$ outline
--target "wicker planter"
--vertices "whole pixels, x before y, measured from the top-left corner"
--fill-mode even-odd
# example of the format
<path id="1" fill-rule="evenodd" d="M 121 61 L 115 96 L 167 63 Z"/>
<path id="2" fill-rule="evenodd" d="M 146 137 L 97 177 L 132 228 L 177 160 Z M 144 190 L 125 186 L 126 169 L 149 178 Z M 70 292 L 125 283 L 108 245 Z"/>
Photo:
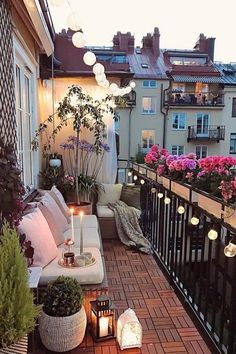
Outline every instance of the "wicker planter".
<path id="1" fill-rule="evenodd" d="M 177 182 L 173 181 L 171 181 L 171 191 L 180 196 L 186 200 L 189 201 L 190 199 L 190 189 L 188 187 L 181 184 Z"/>
<path id="2" fill-rule="evenodd" d="M 23 354 L 27 354 L 28 343 L 28 339 L 26 335 L 25 337 L 24 337 L 16 343 L 9 346 L 5 348 L 0 348 L 0 353 L 3 354 L 17 354 L 15 353 Z"/>
<path id="3" fill-rule="evenodd" d="M 50 350 L 56 352 L 65 352 L 73 349 L 77 347 L 83 340 L 86 331 L 87 319 L 84 307 L 82 306 L 81 310 L 75 314 L 70 316 L 62 317 L 55 317 L 47 315 L 43 311 L 39 319 L 39 331 L 42 342 L 45 347 Z"/>

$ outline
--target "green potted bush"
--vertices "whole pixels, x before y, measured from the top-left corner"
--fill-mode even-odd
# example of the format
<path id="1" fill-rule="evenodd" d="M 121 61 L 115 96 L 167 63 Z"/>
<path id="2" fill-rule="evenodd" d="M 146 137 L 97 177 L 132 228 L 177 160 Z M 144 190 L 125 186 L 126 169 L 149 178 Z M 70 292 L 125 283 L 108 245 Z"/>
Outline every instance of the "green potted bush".
<path id="1" fill-rule="evenodd" d="M 56 352 L 63 352 L 71 350 L 79 345 L 83 340 L 86 331 L 87 319 L 83 303 L 83 295 L 81 287 L 76 279 L 69 277 L 59 276 L 56 280 L 51 282 L 48 284 L 44 298 L 43 309 L 42 313 L 39 319 L 39 331 L 42 342 L 47 349 Z"/>
<path id="2" fill-rule="evenodd" d="M 2 233 L 0 236 L 0 353 L 14 353 L 18 352 L 16 349 L 21 342 L 22 350 L 24 349 L 27 354 L 27 334 L 33 330 L 37 316 L 39 312 L 39 308 L 34 303 L 34 299 L 33 294 L 28 285 L 28 273 L 26 261 L 21 249 L 18 236 L 15 229 L 10 228 L 9 224 L 3 224 Z"/>

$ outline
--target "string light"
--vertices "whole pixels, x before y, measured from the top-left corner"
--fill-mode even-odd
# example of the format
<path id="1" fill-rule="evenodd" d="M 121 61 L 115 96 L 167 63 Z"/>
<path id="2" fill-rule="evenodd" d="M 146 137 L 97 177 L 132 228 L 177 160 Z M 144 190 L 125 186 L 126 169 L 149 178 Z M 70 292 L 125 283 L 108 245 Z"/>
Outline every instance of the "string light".
<path id="1" fill-rule="evenodd" d="M 162 192 L 158 192 L 158 194 L 157 195 L 159 199 L 163 198 L 164 194 Z"/>
<path id="2" fill-rule="evenodd" d="M 198 217 L 194 215 L 191 219 L 191 224 L 195 226 L 199 224 L 199 218 Z"/>
<path id="3" fill-rule="evenodd" d="M 171 201 L 172 200 L 168 197 L 165 197 L 164 202 L 166 205 L 169 205 Z"/>
<path id="4" fill-rule="evenodd" d="M 151 189 L 151 193 L 156 193 L 156 188 L 152 187 Z"/>
<path id="5" fill-rule="evenodd" d="M 231 242 L 229 242 L 229 244 L 224 248 L 224 252 L 225 256 L 230 257 L 234 257 L 236 254 L 236 244 L 235 244 Z"/>
<path id="6" fill-rule="evenodd" d="M 84 54 L 83 59 L 84 63 L 89 66 L 91 66 L 95 64 L 96 62 L 96 56 L 93 52 L 89 51 L 88 51 Z"/>
<path id="7" fill-rule="evenodd" d="M 132 172 L 130 170 L 128 173 L 129 178 L 131 175 L 132 177 Z"/>
<path id="8" fill-rule="evenodd" d="M 144 185 L 145 183 L 145 182 L 142 178 L 140 181 L 140 184 Z"/>
<path id="9" fill-rule="evenodd" d="M 135 174 L 133 178 L 134 180 L 135 182 L 138 178 Z"/>
<path id="10" fill-rule="evenodd" d="M 83 48 L 85 44 L 84 34 L 81 32 L 77 32 L 72 35 L 72 42 L 75 47 L 79 48 Z"/>
<path id="11" fill-rule="evenodd" d="M 132 89 L 136 87 L 136 83 L 134 81 L 130 81 L 129 85 L 131 88 Z"/>
<path id="12" fill-rule="evenodd" d="M 181 204 L 180 204 L 177 210 L 179 214 L 184 214 L 185 213 L 185 209 L 183 205 Z"/>
<path id="13" fill-rule="evenodd" d="M 211 228 L 208 233 L 208 238 L 211 240 L 216 240 L 218 236 L 218 232 L 213 228 Z"/>
<path id="14" fill-rule="evenodd" d="M 104 74 L 105 69 L 103 65 L 99 63 L 96 63 L 93 67 L 93 72 L 95 75 Z"/>

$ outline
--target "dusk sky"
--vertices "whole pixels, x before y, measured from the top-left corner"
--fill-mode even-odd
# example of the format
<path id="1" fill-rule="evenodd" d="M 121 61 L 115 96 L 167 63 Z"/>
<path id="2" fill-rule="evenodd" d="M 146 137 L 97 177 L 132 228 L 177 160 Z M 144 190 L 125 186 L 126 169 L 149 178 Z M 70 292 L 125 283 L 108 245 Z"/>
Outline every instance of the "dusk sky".
<path id="1" fill-rule="evenodd" d="M 153 32 L 154 27 L 159 27 L 161 38 L 160 42 L 161 48 L 182 49 L 192 49 L 198 38 L 200 33 L 204 33 L 207 36 L 216 38 L 215 47 L 215 60 L 227 63 L 232 62 L 236 62 L 236 25 L 235 21 L 236 5 L 236 0 L 226 0 L 220 3 L 212 0 L 200 0 L 196 1 L 186 0 L 179 1 L 175 0 L 163 1 L 165 0 L 128 0 L 109 1 L 107 0 L 92 1 L 84 0 L 65 0 L 65 3 L 61 7 L 50 6 L 55 28 L 57 32 L 63 28 L 67 28 L 67 17 L 72 12 L 78 12 L 79 22 L 85 34 L 87 45 L 96 45 L 111 46 L 113 35 L 118 31 L 125 32 L 129 31 L 135 35 L 136 45 L 140 45 L 142 37 L 148 32 Z"/>

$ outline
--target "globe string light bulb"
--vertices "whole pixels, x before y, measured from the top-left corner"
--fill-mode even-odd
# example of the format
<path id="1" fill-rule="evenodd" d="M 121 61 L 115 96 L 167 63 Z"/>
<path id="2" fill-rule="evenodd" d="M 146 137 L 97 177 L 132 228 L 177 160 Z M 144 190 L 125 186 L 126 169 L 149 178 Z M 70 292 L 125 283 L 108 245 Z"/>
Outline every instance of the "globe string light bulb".
<path id="1" fill-rule="evenodd" d="M 142 178 L 140 181 L 140 184 L 144 185 L 145 183 L 145 182 Z"/>
<path id="2" fill-rule="evenodd" d="M 84 54 L 83 59 L 84 63 L 89 66 L 93 66 L 96 62 L 96 57 L 94 53 L 90 51 L 88 51 Z"/>
<path id="3" fill-rule="evenodd" d="M 191 219 L 191 224 L 195 226 L 199 224 L 199 218 L 197 216 L 193 216 Z"/>
<path id="4" fill-rule="evenodd" d="M 218 236 L 218 232 L 213 228 L 211 228 L 208 233 L 208 238 L 211 240 L 216 240 Z"/>
<path id="5" fill-rule="evenodd" d="M 130 81 L 129 85 L 131 88 L 132 89 L 136 87 L 136 83 L 134 81 Z"/>
<path id="6" fill-rule="evenodd" d="M 92 68 L 94 74 L 96 75 L 103 74 L 105 70 L 104 66 L 102 64 L 98 63 L 97 63 L 93 66 L 93 70 Z"/>
<path id="7" fill-rule="evenodd" d="M 163 198 L 164 194 L 162 192 L 158 192 L 158 194 L 157 195 L 159 199 Z"/>
<path id="8" fill-rule="evenodd" d="M 185 213 L 185 209 L 183 205 L 181 204 L 180 204 L 177 210 L 179 214 L 184 214 Z"/>
<path id="9" fill-rule="evenodd" d="M 138 178 L 136 175 L 135 175 L 133 178 L 135 182 Z"/>
<path id="10" fill-rule="evenodd" d="M 152 187 L 151 189 L 151 193 L 156 193 L 156 188 Z"/>
<path id="11" fill-rule="evenodd" d="M 75 47 L 79 48 L 83 48 L 85 44 L 84 34 L 81 32 L 75 32 L 72 37 L 72 42 Z"/>
<path id="12" fill-rule="evenodd" d="M 165 197 L 164 202 L 166 205 L 170 204 L 171 200 L 169 197 Z"/>
<path id="13" fill-rule="evenodd" d="M 229 244 L 224 248 L 224 252 L 225 256 L 230 257 L 234 257 L 236 254 L 236 244 L 235 244 L 231 242 L 229 242 Z"/>
<path id="14" fill-rule="evenodd" d="M 131 175 L 132 177 L 132 172 L 130 170 L 128 173 L 129 178 Z"/>

